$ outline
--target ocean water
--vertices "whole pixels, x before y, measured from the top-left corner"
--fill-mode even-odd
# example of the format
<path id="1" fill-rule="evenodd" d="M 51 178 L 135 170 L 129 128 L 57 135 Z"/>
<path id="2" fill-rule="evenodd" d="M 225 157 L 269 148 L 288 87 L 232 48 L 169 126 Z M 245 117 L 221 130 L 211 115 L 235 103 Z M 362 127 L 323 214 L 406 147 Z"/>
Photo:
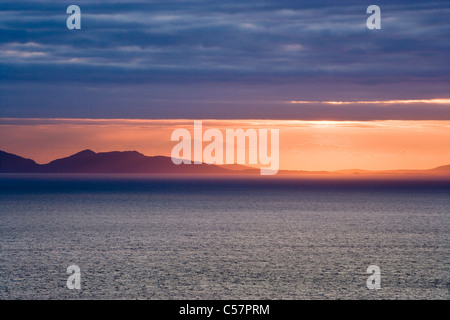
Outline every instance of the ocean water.
<path id="1" fill-rule="evenodd" d="M 449 225 L 450 209 L 450 177 L 438 179 L 359 178 L 355 179 L 342 179 L 307 177 L 299 179 L 277 178 L 181 178 L 110 176 L 54 176 L 0 175 L 0 299 L 449 299 L 450 275 Z M 81 290 L 70 290 L 66 287 L 67 269 L 72 264 L 81 268 Z M 378 265 L 381 271 L 381 290 L 369 290 L 366 285 L 369 265 Z"/>

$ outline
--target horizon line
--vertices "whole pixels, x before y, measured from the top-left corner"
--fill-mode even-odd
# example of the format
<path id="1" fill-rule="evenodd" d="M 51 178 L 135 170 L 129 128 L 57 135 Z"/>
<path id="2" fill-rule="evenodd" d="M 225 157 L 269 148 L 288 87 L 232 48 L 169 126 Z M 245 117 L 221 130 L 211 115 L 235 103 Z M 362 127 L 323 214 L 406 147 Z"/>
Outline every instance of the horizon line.
<path id="1" fill-rule="evenodd" d="M 279 169 L 278 172 L 291 173 L 297 173 L 328 174 L 347 174 L 356 175 L 373 174 L 382 173 L 389 174 L 389 173 L 401 175 L 403 174 L 407 175 L 409 171 L 414 171 L 415 173 L 419 173 L 431 175 L 450 175 L 450 173 L 427 173 L 427 171 L 431 171 L 440 168 L 450 166 L 450 163 L 426 169 L 416 169 L 412 168 L 406 169 L 398 169 L 376 170 L 356 168 L 352 168 L 331 170 L 301 170 Z M 152 158 L 161 157 L 171 159 L 171 157 L 161 155 L 149 156 L 137 150 L 127 150 L 121 151 L 117 150 L 97 152 L 89 148 L 80 151 L 61 158 L 57 158 L 47 163 L 41 164 L 30 158 L 25 158 L 17 154 L 11 153 L 0 149 L 0 152 L 9 154 L 33 161 L 40 166 L 46 165 L 56 160 L 64 159 L 83 152 L 89 151 L 95 154 L 122 152 L 136 152 L 148 158 Z M 251 170 L 259 170 L 259 167 L 253 167 L 243 164 L 232 163 L 234 164 L 210 164 L 219 167 L 240 166 L 246 168 L 239 170 L 229 170 L 235 172 Z M 361 171 L 359 172 L 351 172 L 347 173 L 342 171 Z M 204 162 L 203 161 L 200 165 L 210 165 Z"/>

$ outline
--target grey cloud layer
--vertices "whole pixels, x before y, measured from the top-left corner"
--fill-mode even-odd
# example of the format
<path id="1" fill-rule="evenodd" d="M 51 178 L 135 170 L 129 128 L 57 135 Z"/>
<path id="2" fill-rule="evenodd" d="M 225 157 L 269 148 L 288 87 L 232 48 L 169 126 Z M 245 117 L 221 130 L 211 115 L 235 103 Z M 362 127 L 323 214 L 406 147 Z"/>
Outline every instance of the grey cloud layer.
<path id="1" fill-rule="evenodd" d="M 203 92 L 206 100 L 229 97 L 220 94 L 220 86 L 237 87 L 237 96 L 246 95 L 239 87 L 255 85 L 264 87 L 289 85 L 289 88 L 317 82 L 317 86 L 311 89 L 319 101 L 326 89 L 332 89 L 334 83 L 348 83 L 349 99 L 353 84 L 382 84 L 394 86 L 400 82 L 410 82 L 412 87 L 429 86 L 424 95 L 444 94 L 439 88 L 450 82 L 449 63 L 450 9 L 447 1 L 376 1 L 382 9 L 382 30 L 369 31 L 364 24 L 368 16 L 364 11 L 370 3 L 363 1 L 342 2 L 334 1 L 150 1 L 129 3 L 124 1 L 76 1 L 82 11 L 82 30 L 69 31 L 65 26 L 67 6 L 73 3 L 43 1 L 21 2 L 3 1 L 0 13 L 0 91 L 16 83 L 35 86 L 76 84 L 86 95 L 92 87 L 108 84 L 113 87 L 138 84 L 158 85 L 167 83 L 175 102 L 166 103 L 178 112 L 182 107 L 174 105 L 176 100 L 184 100 L 190 107 L 195 103 L 182 95 L 181 85 L 196 84 L 197 99 Z M 31 108 L 38 108 L 1 91 L 7 106 L 26 104 Z M 278 101 L 290 92 L 293 100 L 302 98 L 285 89 L 273 92 L 273 100 Z M 143 105 L 152 101 L 148 94 L 136 92 L 143 98 L 134 97 L 131 101 Z M 203 83 L 218 84 L 209 91 L 215 97 L 210 97 L 202 88 Z M 35 94 L 41 104 L 51 104 L 52 100 Z M 151 110 L 146 113 L 136 115 L 158 117 L 158 112 Z M 4 109 L 5 116 L 19 113 Z M 440 83 L 434 89 L 429 83 Z M 107 100 L 97 97 L 100 103 Z"/>

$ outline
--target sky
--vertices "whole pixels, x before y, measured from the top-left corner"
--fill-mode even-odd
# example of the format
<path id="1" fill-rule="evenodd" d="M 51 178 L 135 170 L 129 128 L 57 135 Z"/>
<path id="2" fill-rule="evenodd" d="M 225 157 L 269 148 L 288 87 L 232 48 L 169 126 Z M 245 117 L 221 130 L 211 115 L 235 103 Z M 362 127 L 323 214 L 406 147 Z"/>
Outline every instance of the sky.
<path id="1" fill-rule="evenodd" d="M 450 120 L 449 103 L 373 104 L 350 103 L 338 105 L 318 103 L 324 101 L 376 101 L 450 99 L 450 6 L 448 1 L 326 1 L 322 0 L 292 1 L 267 0 L 255 1 L 230 0 L 150 1 L 22 1 L 2 0 L 0 7 L 0 118 L 185 119 L 243 119 L 348 120 Z M 75 3 L 81 7 L 81 30 L 69 30 L 66 26 L 66 7 Z M 367 7 L 376 3 L 381 9 L 381 30 L 370 30 L 366 27 Z"/>
<path id="2" fill-rule="evenodd" d="M 261 126 L 280 129 L 280 169 L 312 170 L 363 169 L 426 169 L 450 163 L 449 137 L 450 133 L 450 4 L 448 0 L 416 1 L 397 0 L 357 1 L 314 0 L 296 1 L 265 0 L 255 1 L 232 0 L 78 1 L 24 1 L 2 0 L 0 7 L 0 149 L 34 159 L 41 164 L 89 148 L 95 151 L 137 150 L 147 155 L 169 155 L 173 144 L 170 140 L 171 131 L 181 126 L 191 128 L 194 119 L 203 119 L 208 127 L 231 128 Z M 81 30 L 70 30 L 66 27 L 67 7 L 73 3 L 81 7 Z M 381 30 L 368 30 L 366 8 L 373 3 L 381 7 Z"/>
<path id="3" fill-rule="evenodd" d="M 279 129 L 279 139 L 280 169 L 317 171 L 324 170 L 355 169 L 382 170 L 409 169 L 429 169 L 450 163 L 450 145 L 447 140 L 450 135 L 450 121 L 407 121 L 395 120 L 373 121 L 320 121 L 276 120 L 206 120 L 202 121 L 203 133 L 210 128 L 219 129 L 225 138 L 225 129 Z M 164 155 L 170 157 L 172 149 L 178 142 L 171 142 L 171 135 L 174 130 L 180 128 L 187 129 L 194 138 L 193 120 L 79 119 L 0 119 L 0 149 L 34 160 L 42 164 L 74 154 L 85 149 L 90 149 L 96 152 L 121 151 L 138 151 L 148 156 Z M 203 150 L 210 142 L 203 141 Z"/>

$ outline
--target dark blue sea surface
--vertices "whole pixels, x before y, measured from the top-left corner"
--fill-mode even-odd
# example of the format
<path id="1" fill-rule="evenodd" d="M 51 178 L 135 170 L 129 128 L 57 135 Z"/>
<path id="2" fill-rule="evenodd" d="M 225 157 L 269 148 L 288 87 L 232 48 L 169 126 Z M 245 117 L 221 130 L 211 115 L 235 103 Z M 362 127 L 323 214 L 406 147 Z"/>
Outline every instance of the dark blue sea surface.
<path id="1" fill-rule="evenodd" d="M 219 178 L 98 175 L 0 175 L 0 299 L 449 299 L 450 276 L 450 177 L 423 178 L 375 177 L 336 178 L 332 176 L 229 178 Z M 70 290 L 66 287 L 67 269 L 72 264 L 81 268 L 81 290 Z M 381 290 L 369 290 L 366 285 L 367 269 L 372 264 L 381 268 Z"/>

